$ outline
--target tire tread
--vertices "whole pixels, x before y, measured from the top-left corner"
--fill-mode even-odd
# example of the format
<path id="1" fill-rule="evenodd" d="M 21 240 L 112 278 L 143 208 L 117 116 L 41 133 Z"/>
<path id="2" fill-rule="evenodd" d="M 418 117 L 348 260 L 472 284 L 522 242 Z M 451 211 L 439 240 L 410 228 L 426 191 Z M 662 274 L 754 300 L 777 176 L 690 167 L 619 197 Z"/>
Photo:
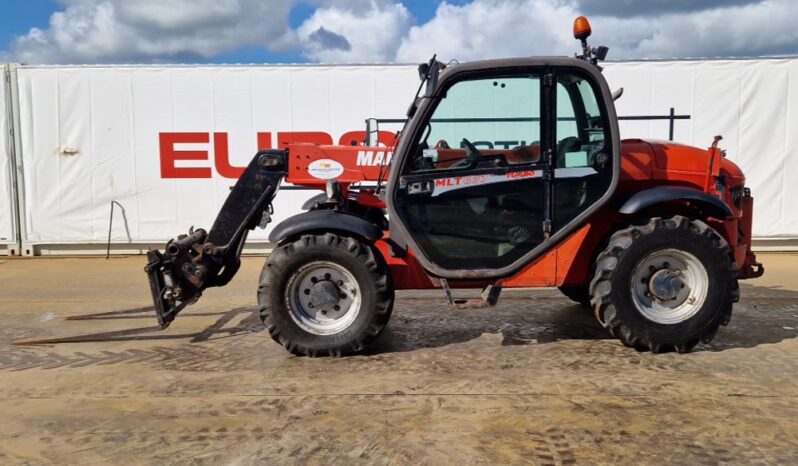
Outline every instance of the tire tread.
<path id="1" fill-rule="evenodd" d="M 268 296 L 277 275 L 281 273 L 292 256 L 307 248 L 322 246 L 332 248 L 356 258 L 368 271 L 376 289 L 376 301 L 373 320 L 362 334 L 356 337 L 342 348 L 328 348 L 322 351 L 332 357 L 339 357 L 346 353 L 361 351 L 380 335 L 389 321 L 393 306 L 394 294 L 387 266 L 372 246 L 363 244 L 353 237 L 343 237 L 333 233 L 326 233 L 321 235 L 306 234 L 293 241 L 275 248 L 264 267 L 260 277 L 259 296 L 259 314 L 271 338 L 292 354 L 313 357 L 320 356 L 323 352 L 316 348 L 291 341 L 283 334 L 271 318 L 271 312 Z"/>
<path id="2" fill-rule="evenodd" d="M 640 225 L 633 225 L 615 232 L 612 236 L 606 248 L 597 257 L 596 272 L 590 284 L 591 303 L 597 319 L 609 334 L 618 339 L 625 345 L 641 351 L 649 351 L 656 353 L 675 351 L 682 353 L 688 352 L 699 342 L 707 343 L 711 341 L 721 325 L 725 326 L 731 321 L 732 303 L 739 301 L 738 273 L 728 243 L 711 227 L 701 220 L 692 219 L 679 215 L 668 218 L 655 217 Z M 687 229 L 708 239 L 714 248 L 720 251 L 727 261 L 730 295 L 728 301 L 716 318 L 703 328 L 698 336 L 690 336 L 681 341 L 670 343 L 655 342 L 651 338 L 635 335 L 633 331 L 621 321 L 611 297 L 613 276 L 617 265 L 634 241 L 663 228 L 671 230 Z"/>

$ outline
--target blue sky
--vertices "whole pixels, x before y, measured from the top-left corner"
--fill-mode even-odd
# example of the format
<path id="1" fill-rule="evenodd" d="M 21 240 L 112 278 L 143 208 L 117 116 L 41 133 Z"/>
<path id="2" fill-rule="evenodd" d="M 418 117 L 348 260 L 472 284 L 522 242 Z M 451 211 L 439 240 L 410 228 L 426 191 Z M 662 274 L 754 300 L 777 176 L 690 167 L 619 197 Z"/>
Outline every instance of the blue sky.
<path id="1" fill-rule="evenodd" d="M 25 35 L 31 27 L 35 27 L 46 28 L 51 14 L 59 6 L 55 0 L 26 0 L 24 1 L 17 1 L 10 5 L 7 3 L 5 7 L 6 14 L 10 9 L 11 14 L 7 14 L 0 15 L 0 49 L 8 44 L 17 36 Z"/>
<path id="2" fill-rule="evenodd" d="M 53 13 L 64 9 L 64 5 L 55 0 L 24 0 L 14 2 L 10 9 L 14 13 L 0 16 L 0 51 L 6 48 L 18 37 L 25 36 L 31 28 L 48 29 L 50 17 Z M 309 60 L 298 50 L 290 50 L 282 52 L 271 51 L 263 47 L 255 46 L 241 46 L 208 58 L 201 58 L 196 61 L 212 63 L 259 63 L 282 62 L 304 62 Z M 402 2 L 413 15 L 418 23 L 424 23 L 432 19 L 435 15 L 435 10 L 442 0 L 412 0 Z M 311 2 L 295 2 L 291 7 L 288 21 L 291 28 L 297 28 L 312 15 L 316 8 Z M 457 5 L 467 4 L 469 0 L 449 0 L 448 4 Z"/>
<path id="3" fill-rule="evenodd" d="M 663 58 L 798 55 L 798 30 L 791 19 L 798 17 L 798 1 L 794 0 L 297 0 L 26 0 L 7 3 L 0 21 L 0 60 L 27 63 L 276 63 L 321 62 L 325 63 L 380 62 L 416 62 L 436 52 L 444 59 L 464 60 L 525 55 L 569 55 L 577 49 L 569 32 L 573 18 L 583 13 L 590 16 L 596 40 L 611 47 L 610 58 Z"/>
<path id="4" fill-rule="evenodd" d="M 303 55 L 296 50 L 284 53 L 274 53 L 259 47 L 241 47 L 231 52 L 222 54 L 208 61 L 216 63 L 251 63 L 274 62 L 292 63 L 307 61 Z M 442 2 L 432 0 L 426 1 L 418 0 L 402 2 L 420 23 L 425 23 L 434 17 L 436 8 Z M 291 27 L 298 28 L 303 22 L 309 18 L 316 8 L 308 3 L 301 2 L 293 5 L 290 12 L 289 23 Z M 467 0 L 451 0 L 447 3 L 457 5 L 468 4 Z M 47 1 L 43 3 L 54 3 Z"/>

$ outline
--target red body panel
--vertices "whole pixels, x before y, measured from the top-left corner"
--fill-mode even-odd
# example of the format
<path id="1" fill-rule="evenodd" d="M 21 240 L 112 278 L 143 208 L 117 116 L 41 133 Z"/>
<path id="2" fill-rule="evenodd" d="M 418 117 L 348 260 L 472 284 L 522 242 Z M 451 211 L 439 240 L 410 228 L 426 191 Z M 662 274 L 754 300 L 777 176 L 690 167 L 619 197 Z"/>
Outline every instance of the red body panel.
<path id="1" fill-rule="evenodd" d="M 343 168 L 342 173 L 335 178 L 343 185 L 347 185 L 369 181 L 376 182 L 379 178 L 381 168 L 379 163 L 374 162 L 382 154 L 380 159 L 384 164 L 386 157 L 390 158 L 391 151 L 383 147 L 345 146 L 321 146 L 310 144 L 290 144 L 288 148 L 289 159 L 288 173 L 285 180 L 295 185 L 324 189 L 327 179 L 312 176 L 311 163 L 319 161 L 331 161 L 338 162 Z"/>
<path id="2" fill-rule="evenodd" d="M 738 208 L 730 197 L 730 188 L 743 187 L 745 180 L 742 171 L 732 162 L 721 156 L 720 149 L 700 149 L 670 142 L 631 139 L 622 141 L 621 174 L 615 198 L 624 199 L 633 193 L 656 186 L 682 186 L 700 189 L 711 195 L 722 197 L 732 210 L 733 216 L 726 219 L 704 219 L 724 237 L 734 252 L 734 258 L 740 270 L 740 278 L 751 276 L 757 260 L 750 247 L 753 200 L 746 197 Z M 594 219 L 551 250 L 514 275 L 497 281 L 505 287 L 542 287 L 568 284 L 577 285 L 585 282 L 599 246 L 624 220 L 617 210 L 618 204 L 611 202 L 601 211 L 594 215 Z M 293 184 L 324 189 L 327 179 L 314 176 L 310 166 L 314 162 L 324 165 L 331 161 L 338 163 L 339 174 L 335 177 L 346 194 L 349 185 L 387 179 L 387 165 L 392 154 L 391 148 L 355 146 L 322 146 L 310 144 L 290 144 L 287 181 Z M 400 258 L 391 256 L 387 236 L 375 243 L 390 268 L 395 289 L 428 289 L 437 287 L 437 281 L 426 273 L 411 250 L 405 257 Z M 361 189 L 357 194 L 353 194 L 349 197 L 362 205 L 385 208 L 384 202 L 371 191 Z M 479 287 L 489 283 L 482 281 L 448 282 L 452 288 Z M 448 153 L 454 158 L 462 158 L 461 149 L 442 149 L 438 151 L 444 159 Z M 725 178 L 725 192 L 716 192 L 715 181 L 719 175 Z M 508 157 L 535 157 L 540 155 L 533 151 L 528 154 L 503 154 Z"/>

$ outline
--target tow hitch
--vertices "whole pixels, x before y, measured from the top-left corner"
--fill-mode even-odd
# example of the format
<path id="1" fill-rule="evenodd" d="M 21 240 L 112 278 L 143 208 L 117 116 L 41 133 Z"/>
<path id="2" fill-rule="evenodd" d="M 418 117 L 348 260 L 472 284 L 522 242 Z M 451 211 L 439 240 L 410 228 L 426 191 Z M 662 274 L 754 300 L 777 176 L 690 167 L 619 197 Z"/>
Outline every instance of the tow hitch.
<path id="1" fill-rule="evenodd" d="M 231 280 L 240 267 L 240 254 L 249 231 L 260 225 L 265 226 L 271 219 L 271 203 L 285 174 L 286 152 L 281 150 L 268 150 L 258 152 L 232 189 L 209 232 L 202 229 L 191 229 L 188 234 L 181 235 L 167 243 L 163 253 L 154 249 L 147 253 L 148 262 L 144 269 L 148 277 L 157 319 L 162 328 L 166 328 L 183 308 L 197 301 L 205 288 L 223 286 Z"/>

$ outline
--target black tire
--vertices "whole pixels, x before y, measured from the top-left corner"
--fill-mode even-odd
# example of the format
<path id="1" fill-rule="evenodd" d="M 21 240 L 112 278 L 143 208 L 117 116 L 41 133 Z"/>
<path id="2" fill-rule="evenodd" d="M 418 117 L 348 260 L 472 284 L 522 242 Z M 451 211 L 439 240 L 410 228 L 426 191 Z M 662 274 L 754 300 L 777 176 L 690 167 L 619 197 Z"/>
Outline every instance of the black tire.
<path id="1" fill-rule="evenodd" d="M 557 288 L 567 297 L 587 309 L 592 309 L 590 292 L 587 284 L 582 285 L 564 285 Z"/>
<path id="2" fill-rule="evenodd" d="M 275 249 L 262 269 L 258 294 L 261 318 L 271 337 L 293 354 L 311 356 L 325 355 L 334 356 L 361 351 L 378 337 L 388 322 L 393 308 L 394 292 L 387 266 L 381 256 L 370 247 L 353 238 L 329 233 L 322 235 L 304 235 L 295 241 L 284 244 Z M 336 333 L 320 334 L 310 332 L 298 325 L 291 314 L 287 287 L 291 279 L 303 266 L 318 261 L 324 261 L 336 264 L 348 271 L 356 280 L 360 295 L 361 305 L 355 318 L 347 327 Z"/>
<path id="3" fill-rule="evenodd" d="M 589 286 L 596 317 L 610 334 L 618 338 L 626 345 L 641 351 L 663 352 L 672 351 L 687 352 L 700 342 L 708 343 L 715 335 L 720 325 L 727 325 L 731 318 L 732 304 L 739 299 L 736 265 L 732 259 L 732 253 L 726 241 L 712 228 L 700 220 L 691 220 L 679 215 L 668 218 L 652 218 L 644 224 L 629 227 L 613 234 L 607 247 L 597 258 L 596 273 Z M 706 272 L 707 280 L 706 296 L 703 303 L 692 316 L 680 322 L 664 324 L 647 318 L 636 305 L 633 296 L 634 269 L 649 254 L 663 250 L 685 251 L 697 259 Z"/>

